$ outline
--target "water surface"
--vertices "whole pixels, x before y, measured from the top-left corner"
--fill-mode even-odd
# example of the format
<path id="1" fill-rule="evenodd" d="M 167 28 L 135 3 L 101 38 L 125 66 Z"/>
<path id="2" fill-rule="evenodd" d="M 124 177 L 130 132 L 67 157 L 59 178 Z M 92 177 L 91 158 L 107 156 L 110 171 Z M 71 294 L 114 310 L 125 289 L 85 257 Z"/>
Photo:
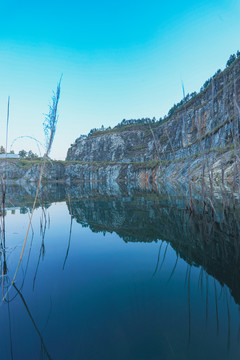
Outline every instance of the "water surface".
<path id="1" fill-rule="evenodd" d="M 111 188 L 103 184 L 80 184 L 67 189 L 62 185 L 44 187 L 36 210 L 23 258 L 14 286 L 10 287 L 19 259 L 29 219 L 35 189 L 12 187 L 8 189 L 6 217 L 6 235 L 2 242 L 1 254 L 2 294 L 7 294 L 6 299 L 1 305 L 0 349 L 1 359 L 137 359 L 238 359 L 240 354 L 239 311 L 240 297 L 239 236 L 238 211 L 226 213 L 217 210 L 213 220 L 210 213 L 203 216 L 201 212 L 191 216 L 187 210 L 184 197 L 163 194 L 156 191 L 143 191 L 130 186 L 115 186 Z"/>

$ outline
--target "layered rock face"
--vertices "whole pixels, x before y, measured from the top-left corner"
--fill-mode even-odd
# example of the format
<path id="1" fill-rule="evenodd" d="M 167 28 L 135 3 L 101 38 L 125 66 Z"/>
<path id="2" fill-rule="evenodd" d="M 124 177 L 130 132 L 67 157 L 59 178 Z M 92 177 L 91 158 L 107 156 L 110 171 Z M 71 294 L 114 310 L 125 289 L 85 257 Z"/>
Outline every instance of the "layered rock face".
<path id="1" fill-rule="evenodd" d="M 39 180 L 41 165 L 41 163 L 35 164 L 30 161 L 26 164 L 22 164 L 20 160 L 2 160 L 0 163 L 0 174 L 9 182 L 36 182 Z M 43 180 L 54 181 L 65 180 L 65 168 L 63 164 L 59 162 L 53 162 L 51 163 L 47 163 L 45 167 L 45 171 L 44 173 Z"/>
<path id="2" fill-rule="evenodd" d="M 123 162 L 136 161 L 144 161 L 145 158 L 144 155 L 134 150 L 145 142 L 146 130 L 144 127 L 142 130 L 137 130 L 129 131 L 128 129 L 119 133 L 106 133 L 102 132 L 101 136 L 96 136 L 81 140 L 75 146 L 71 147 L 68 151 L 66 160 L 78 160 L 90 162 L 95 161 L 119 161 Z"/>
<path id="3" fill-rule="evenodd" d="M 229 178 L 233 170 L 232 164 L 235 160 L 239 145 L 240 96 L 240 59 L 237 59 L 232 65 L 212 79 L 208 87 L 188 102 L 174 111 L 173 115 L 160 123 L 127 125 L 100 132 L 96 132 L 92 136 L 82 140 L 73 145 L 68 151 L 66 159 L 70 161 L 101 162 L 113 162 L 125 167 L 128 163 L 147 162 L 155 160 L 173 162 L 182 161 L 182 168 L 190 168 L 194 178 L 199 178 L 199 161 L 194 161 L 202 154 L 216 171 L 215 175 L 219 177 L 220 167 L 224 165 Z M 163 164 L 158 169 L 158 176 L 161 176 L 161 168 L 165 172 L 170 169 Z"/>

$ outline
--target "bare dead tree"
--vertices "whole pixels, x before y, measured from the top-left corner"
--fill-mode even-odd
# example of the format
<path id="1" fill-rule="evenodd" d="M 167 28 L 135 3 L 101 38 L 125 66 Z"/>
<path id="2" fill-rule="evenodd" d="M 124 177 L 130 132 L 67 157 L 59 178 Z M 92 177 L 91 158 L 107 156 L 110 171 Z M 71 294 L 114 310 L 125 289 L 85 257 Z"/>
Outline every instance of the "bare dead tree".
<path id="1" fill-rule="evenodd" d="M 192 193 L 192 181 L 190 171 L 190 166 L 188 169 L 188 182 L 187 180 L 188 186 L 188 205 L 190 212 L 190 213 L 194 213 L 194 203 Z"/>
<path id="2" fill-rule="evenodd" d="M 154 145 L 157 153 L 158 159 L 159 160 L 160 160 L 160 156 L 159 147 L 160 149 L 159 142 L 158 144 L 156 137 L 155 139 L 155 135 L 152 129 L 150 121 L 148 121 L 149 127 L 150 130 L 153 137 Z"/>
<path id="3" fill-rule="evenodd" d="M 236 66 L 234 69 L 234 90 L 233 94 L 234 102 L 234 142 L 233 140 L 234 146 L 235 158 L 236 166 L 235 170 L 237 179 L 234 179 L 238 181 L 239 194 L 240 192 L 240 185 L 239 172 L 240 166 L 239 147 L 239 128 L 240 112 L 240 108 L 237 99 L 237 89 L 236 70 Z"/>
<path id="4" fill-rule="evenodd" d="M 175 158 L 175 152 L 172 144 L 171 137 L 169 135 L 169 128 L 167 123 L 166 130 L 167 131 L 165 131 L 168 138 L 168 140 L 170 144 L 171 150 L 175 161 L 176 156 Z"/>

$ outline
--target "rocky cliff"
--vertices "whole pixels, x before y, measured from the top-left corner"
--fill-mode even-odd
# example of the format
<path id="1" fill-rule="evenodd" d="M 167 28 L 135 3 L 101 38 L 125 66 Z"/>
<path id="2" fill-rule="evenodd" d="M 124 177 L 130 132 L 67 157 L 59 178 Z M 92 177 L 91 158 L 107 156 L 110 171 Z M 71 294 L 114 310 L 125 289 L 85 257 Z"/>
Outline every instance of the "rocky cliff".
<path id="1" fill-rule="evenodd" d="M 148 177 L 156 176 L 159 178 L 168 176 L 168 179 L 180 179 L 186 177 L 186 169 L 188 169 L 192 179 L 197 181 L 201 176 L 203 163 L 213 170 L 213 179 L 220 183 L 224 175 L 227 181 L 232 182 L 238 165 L 239 133 L 240 107 L 240 58 L 237 58 L 231 65 L 212 79 L 206 89 L 178 108 L 165 120 L 158 122 L 120 126 L 104 131 L 97 131 L 90 136 L 75 143 L 68 151 L 66 160 L 71 161 L 98 162 L 114 162 L 115 170 L 119 166 L 119 175 L 114 171 L 117 179 L 121 179 L 122 168 L 130 170 L 132 166 L 139 169 L 145 167 L 137 163 L 145 163 L 148 170 L 155 160 L 155 172 L 150 171 Z"/>

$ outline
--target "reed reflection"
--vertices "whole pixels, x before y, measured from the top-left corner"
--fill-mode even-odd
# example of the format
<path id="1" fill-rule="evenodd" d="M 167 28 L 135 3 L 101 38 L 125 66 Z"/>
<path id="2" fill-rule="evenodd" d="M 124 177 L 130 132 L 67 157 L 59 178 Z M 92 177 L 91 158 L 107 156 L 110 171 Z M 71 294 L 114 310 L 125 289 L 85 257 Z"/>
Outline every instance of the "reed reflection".
<path id="1" fill-rule="evenodd" d="M 189 201 L 184 195 L 163 189 L 144 191 L 136 187 L 124 184 L 118 184 L 111 188 L 105 184 L 95 183 L 82 183 L 67 188 L 61 185 L 43 188 L 41 197 L 37 205 L 41 212 L 39 219 L 40 233 L 40 240 L 37 244 L 38 248 L 38 255 L 35 267 L 32 289 L 34 291 L 37 280 L 41 276 L 39 270 L 41 260 L 44 268 L 44 261 L 47 256 L 45 239 L 47 231 L 51 226 L 48 209 L 52 203 L 65 201 L 69 212 L 70 224 L 62 258 L 61 269 L 67 271 L 65 266 L 71 252 L 71 241 L 73 230 L 73 223 L 76 222 L 83 227 L 88 227 L 92 232 L 107 233 L 116 233 L 125 243 L 152 242 L 157 242 L 158 246 L 149 281 L 160 282 L 162 270 L 167 271 L 166 286 L 173 282 L 178 271 L 180 259 L 185 261 L 186 267 L 185 280 L 182 284 L 186 293 L 186 306 L 188 317 L 188 341 L 189 347 L 192 340 L 193 324 L 195 319 L 192 313 L 194 300 L 192 288 L 196 283 L 196 278 L 192 273 L 198 271 L 197 279 L 198 295 L 203 300 L 205 324 L 208 328 L 211 314 L 209 308 L 210 301 L 214 300 L 215 322 L 216 335 L 220 332 L 224 316 L 227 320 L 227 330 L 226 347 L 230 350 L 232 335 L 231 300 L 240 306 L 240 260 L 239 256 L 240 244 L 239 208 L 236 201 L 231 203 L 218 204 L 214 199 L 214 206 L 205 204 L 204 212 L 196 197 L 193 211 L 188 207 Z M 32 234 L 26 263 L 22 275 L 18 277 L 18 282 L 13 284 L 15 293 L 10 295 L 13 302 L 16 296 L 20 297 L 40 339 L 42 348 L 46 356 L 50 358 L 40 332 L 27 307 L 23 296 L 24 284 L 30 259 L 36 228 L 32 228 Z M 15 198 L 15 207 L 23 209 L 27 216 L 31 209 L 30 195 L 33 191 L 19 190 L 9 188 L 4 218 L 9 205 Z M 3 289 L 7 289 L 6 282 L 8 268 L 6 252 L 7 232 L 2 231 L 1 244 L 1 268 Z M 170 249 L 175 251 L 176 256 L 169 267 L 169 253 Z M 10 324 L 10 345 L 12 343 L 12 328 Z M 9 324 L 11 323 L 11 314 L 9 306 Z M 11 354 L 15 348 L 11 345 Z M 14 195 L 17 190 L 18 196 Z"/>

